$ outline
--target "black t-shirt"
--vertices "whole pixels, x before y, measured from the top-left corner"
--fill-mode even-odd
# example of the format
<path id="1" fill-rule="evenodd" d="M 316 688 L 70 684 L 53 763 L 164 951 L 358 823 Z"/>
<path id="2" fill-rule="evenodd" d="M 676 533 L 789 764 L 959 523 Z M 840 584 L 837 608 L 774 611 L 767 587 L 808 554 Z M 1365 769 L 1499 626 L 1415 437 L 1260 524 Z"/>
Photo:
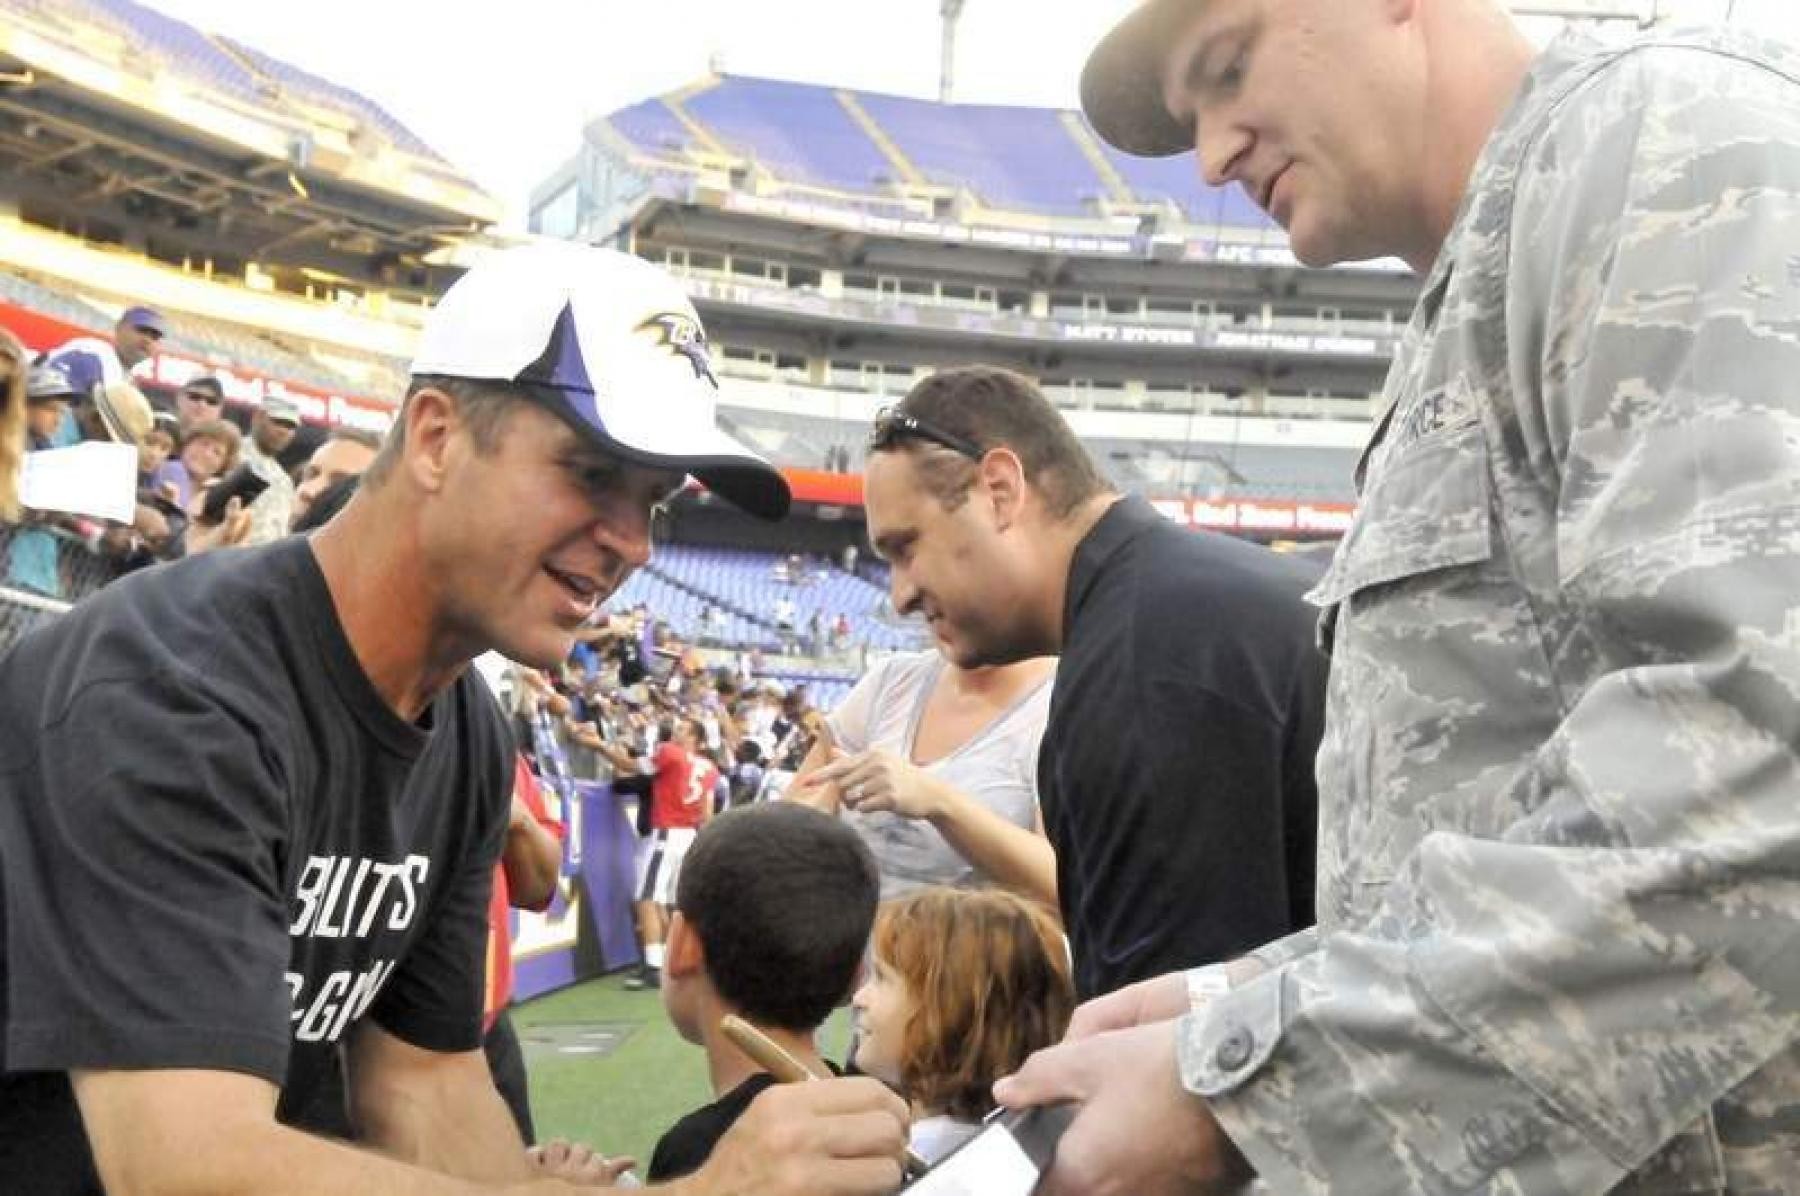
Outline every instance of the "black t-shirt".
<path id="1" fill-rule="evenodd" d="M 1319 572 L 1314 564 L 1224 536 L 1183 530 L 1138 498 L 1117 501 L 1080 543 L 1072 565 L 1065 609 L 1065 641 L 1039 760 L 1040 801 L 1048 835 L 1056 850 L 1060 899 L 1075 961 L 1076 988 L 1084 999 L 1175 969 L 1224 960 L 1312 923 L 1317 813 L 1314 761 L 1322 728 L 1326 663 L 1314 645 L 1315 612 L 1301 598 Z"/>
<path id="2" fill-rule="evenodd" d="M 749 1107 L 756 1096 L 776 1082 L 768 1073 L 757 1073 L 717 1100 L 683 1117 L 660 1138 L 654 1150 L 648 1173 L 649 1183 L 662 1183 L 694 1173 L 705 1164 L 719 1141 Z M 844 1073 L 827 1059 L 826 1064 L 835 1076 Z"/>
<path id="3" fill-rule="evenodd" d="M 306 1105 L 345 1031 L 365 1017 L 422 1049 L 467 1051 L 479 1047 L 487 899 L 508 813 L 510 772 L 502 715 L 472 670 L 436 698 L 418 724 L 406 724 L 384 702 L 354 657 L 309 544 L 299 537 L 257 549 L 212 554 L 117 582 L 0 660 L 0 1190 L 53 1194 L 99 1191 L 66 1071 L 192 1068 L 250 1073 L 280 1086 L 284 1120 Z"/>

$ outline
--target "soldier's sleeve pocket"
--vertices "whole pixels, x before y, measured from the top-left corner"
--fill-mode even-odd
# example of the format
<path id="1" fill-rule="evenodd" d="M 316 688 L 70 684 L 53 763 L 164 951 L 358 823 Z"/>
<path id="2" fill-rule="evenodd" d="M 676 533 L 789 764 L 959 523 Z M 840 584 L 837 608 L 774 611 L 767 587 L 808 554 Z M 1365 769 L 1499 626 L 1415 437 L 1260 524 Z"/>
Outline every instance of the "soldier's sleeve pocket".
<path id="1" fill-rule="evenodd" d="M 1390 451 L 1365 490 L 1355 522 L 1325 576 L 1307 597 L 1316 606 L 1331 608 L 1362 592 L 1439 571 L 1484 563 L 1493 555 L 1493 529 L 1489 505 L 1490 483 L 1484 430 L 1477 421 L 1430 435 Z"/>
<path id="2" fill-rule="evenodd" d="M 1217 998 L 1204 1009 L 1185 1018 L 1178 1036 L 1178 1061 L 1184 1086 L 1191 1092 L 1206 1098 L 1227 1094 L 1263 1067 L 1281 1038 L 1284 1026 L 1285 975 L 1268 972 Z"/>

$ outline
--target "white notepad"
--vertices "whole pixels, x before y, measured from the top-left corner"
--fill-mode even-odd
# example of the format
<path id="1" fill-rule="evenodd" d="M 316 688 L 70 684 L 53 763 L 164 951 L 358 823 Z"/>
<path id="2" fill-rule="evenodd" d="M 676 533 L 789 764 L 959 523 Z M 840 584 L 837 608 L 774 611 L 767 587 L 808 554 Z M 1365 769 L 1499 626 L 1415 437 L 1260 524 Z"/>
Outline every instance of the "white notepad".
<path id="1" fill-rule="evenodd" d="M 90 441 L 63 448 L 35 451 L 25 455 L 21 474 L 19 499 L 23 506 L 32 510 L 83 515 L 129 524 L 135 515 L 138 454 L 134 446 L 107 441 Z"/>

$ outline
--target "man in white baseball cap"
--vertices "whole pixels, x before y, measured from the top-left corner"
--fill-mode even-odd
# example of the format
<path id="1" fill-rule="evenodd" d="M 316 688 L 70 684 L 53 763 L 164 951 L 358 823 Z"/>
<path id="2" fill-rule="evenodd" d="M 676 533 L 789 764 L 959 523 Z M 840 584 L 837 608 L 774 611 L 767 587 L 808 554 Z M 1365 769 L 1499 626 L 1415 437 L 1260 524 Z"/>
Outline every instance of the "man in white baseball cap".
<path id="1" fill-rule="evenodd" d="M 104 591 L 0 659 L 0 879 L 8 898 L 0 956 L 0 1107 L 0 1191 L 260 1190 L 277 1175 L 288 1192 L 557 1192 L 543 1159 L 590 1178 L 608 1168 L 586 1156 L 527 1155 L 479 1051 L 486 906 L 510 811 L 509 737 L 504 720 L 468 661 L 489 649 L 538 667 L 560 663 L 586 619 L 649 555 L 652 511 L 694 477 L 764 517 L 784 513 L 788 494 L 778 474 L 713 429 L 711 370 L 694 310 L 667 274 L 618 252 L 548 244 L 493 255 L 452 287 L 428 322 L 397 424 L 348 508 L 318 532 L 137 574 Z M 703 1169 L 667 1192 L 887 1193 L 900 1185 L 906 1107 L 872 1079 L 781 1086 L 761 1095 Z M 342 1051 L 357 1151 L 291 1127 L 323 1090 Z"/>
<path id="2" fill-rule="evenodd" d="M 546 245 L 495 255 L 468 274 L 447 292 L 424 332 L 411 372 L 414 378 L 442 377 L 513 385 L 565 421 L 578 434 L 627 465 L 688 473 L 747 511 L 772 520 L 787 514 L 788 486 L 777 471 L 714 426 L 717 386 L 706 336 L 689 300 L 671 275 L 640 259 L 608 250 Z"/>

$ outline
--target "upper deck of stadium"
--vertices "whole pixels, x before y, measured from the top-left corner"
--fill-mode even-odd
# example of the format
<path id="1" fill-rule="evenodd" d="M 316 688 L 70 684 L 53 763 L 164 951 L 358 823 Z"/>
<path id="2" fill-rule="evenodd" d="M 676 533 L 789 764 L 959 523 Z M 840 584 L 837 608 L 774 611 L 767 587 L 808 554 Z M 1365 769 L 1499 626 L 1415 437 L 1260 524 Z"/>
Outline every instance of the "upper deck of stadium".
<path id="1" fill-rule="evenodd" d="M 373 282 L 500 219 L 502 205 L 373 100 L 250 46 L 199 29 L 130 0 L 0 0 L 0 166 L 8 209 L 34 222 L 94 240 L 136 244 L 164 261 L 221 260 L 227 269 L 290 262 Z M 445 282 L 416 269 L 404 281 L 432 294 Z"/>
<path id="2" fill-rule="evenodd" d="M 601 119 L 637 162 L 652 168 L 679 169 L 728 157 L 799 186 L 875 199 L 966 192 L 987 207 L 1049 216 L 1084 217 L 1111 211 L 1163 207 L 1179 211 L 1190 223 L 1266 231 L 1275 227 L 1239 189 L 1205 186 L 1187 159 L 1141 159 L 1105 146 L 1077 112 L 1035 107 L 950 103 L 762 78 L 719 75 L 680 91 L 649 99 Z"/>

